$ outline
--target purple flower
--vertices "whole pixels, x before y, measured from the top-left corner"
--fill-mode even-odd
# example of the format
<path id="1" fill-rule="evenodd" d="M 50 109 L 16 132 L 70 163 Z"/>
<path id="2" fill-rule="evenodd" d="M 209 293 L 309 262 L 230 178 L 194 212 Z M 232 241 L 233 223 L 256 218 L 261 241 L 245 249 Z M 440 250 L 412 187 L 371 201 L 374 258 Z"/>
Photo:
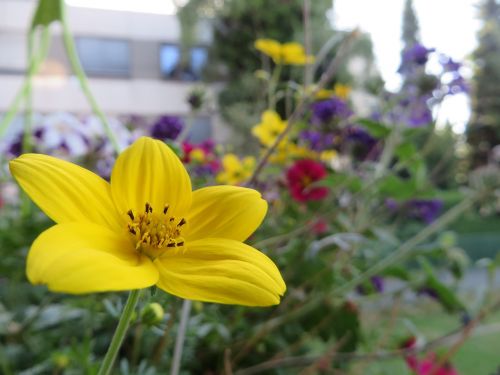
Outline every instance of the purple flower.
<path id="1" fill-rule="evenodd" d="M 445 55 L 441 55 L 440 58 L 440 62 L 445 72 L 458 72 L 462 65 L 461 63 L 457 62 L 455 62 L 452 58 Z"/>
<path id="2" fill-rule="evenodd" d="M 402 66 L 414 64 L 422 66 L 426 64 L 428 60 L 428 55 L 436 50 L 434 48 L 430 49 L 426 48 L 422 44 L 416 43 L 410 48 L 403 52 L 403 59 Z"/>
<path id="3" fill-rule="evenodd" d="M 329 99 L 320 101 L 312 104 L 313 117 L 312 118 L 313 123 L 320 124 L 328 123 L 334 119 L 343 119 L 349 117 L 352 113 L 345 101 L 337 97 L 332 97 Z"/>
<path id="4" fill-rule="evenodd" d="M 300 133 L 300 138 L 306 141 L 311 149 L 317 151 L 322 151 L 330 148 L 333 146 L 335 137 L 334 134 L 325 134 L 319 131 L 313 130 L 306 130 Z"/>
<path id="5" fill-rule="evenodd" d="M 179 117 L 171 116 L 161 116 L 153 125 L 151 131 L 151 137 L 162 140 L 168 140 L 166 139 L 174 140 L 178 137 L 184 127 L 183 122 Z"/>
<path id="6" fill-rule="evenodd" d="M 380 276 L 375 275 L 377 276 L 372 276 L 368 281 L 363 284 L 360 285 L 356 288 L 359 294 L 366 295 L 373 293 L 382 293 L 384 290 L 384 279 Z"/>
<path id="7" fill-rule="evenodd" d="M 425 98 L 421 98 L 421 99 L 411 103 L 408 109 L 409 111 L 407 121 L 408 125 L 412 127 L 419 127 L 425 125 L 427 125 L 432 122 L 432 113 L 426 102 Z"/>
<path id="8" fill-rule="evenodd" d="M 413 199 L 406 202 L 405 207 L 407 211 L 409 216 L 423 221 L 428 224 L 432 223 L 439 215 L 443 207 L 443 201 L 436 199 Z"/>
<path id="9" fill-rule="evenodd" d="M 358 126 L 351 125 L 344 128 L 345 139 L 348 141 L 355 142 L 359 143 L 369 148 L 373 147 L 378 141 L 372 136 L 364 129 Z"/>

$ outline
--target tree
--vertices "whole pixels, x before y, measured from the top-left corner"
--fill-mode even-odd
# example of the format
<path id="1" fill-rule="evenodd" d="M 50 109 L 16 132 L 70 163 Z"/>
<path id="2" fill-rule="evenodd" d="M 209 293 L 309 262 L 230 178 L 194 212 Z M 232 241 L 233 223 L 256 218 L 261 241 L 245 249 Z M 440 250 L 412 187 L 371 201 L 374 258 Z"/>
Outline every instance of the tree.
<path id="1" fill-rule="evenodd" d="M 475 73 L 473 79 L 473 89 L 471 98 L 472 104 L 472 114 L 467 131 L 467 138 L 471 148 L 471 163 L 473 168 L 487 163 L 491 149 L 500 143 L 500 4 L 495 0 L 484 0 L 480 7 L 480 16 L 483 21 L 483 25 L 478 35 L 479 45 L 473 55 L 475 62 Z"/>
<path id="2" fill-rule="evenodd" d="M 412 47 L 420 41 L 418 21 L 413 7 L 413 0 L 406 0 L 403 16 L 403 28 L 402 33 L 403 51 L 407 49 Z"/>

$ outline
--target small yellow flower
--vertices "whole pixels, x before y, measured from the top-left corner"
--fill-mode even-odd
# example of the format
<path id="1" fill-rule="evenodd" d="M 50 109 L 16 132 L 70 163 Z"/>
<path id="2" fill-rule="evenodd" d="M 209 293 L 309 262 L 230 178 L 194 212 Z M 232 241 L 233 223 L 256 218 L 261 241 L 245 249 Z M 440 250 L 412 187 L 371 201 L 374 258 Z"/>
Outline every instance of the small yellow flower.
<path id="1" fill-rule="evenodd" d="M 192 160 L 199 163 L 203 163 L 204 162 L 206 158 L 205 154 L 203 150 L 198 148 L 196 148 L 192 150 L 189 155 L 191 159 Z"/>
<path id="2" fill-rule="evenodd" d="M 27 277 L 32 284 L 46 284 L 50 290 L 76 294 L 94 292 L 116 291 L 146 288 L 154 285 L 167 292 L 183 298 L 202 301 L 257 306 L 277 305 L 286 288 L 278 269 L 266 255 L 243 243 L 261 223 L 267 211 L 267 204 L 255 190 L 231 186 L 213 186 L 192 191 L 190 178 L 182 163 L 170 148 L 162 142 L 150 138 L 142 137 L 120 154 L 113 169 L 110 183 L 84 168 L 46 155 L 26 154 L 10 162 L 10 170 L 23 189 L 56 224 L 38 236 L 31 247 L 27 260 Z"/>
<path id="3" fill-rule="evenodd" d="M 320 160 L 322 160 L 324 162 L 328 163 L 332 161 L 337 158 L 338 155 L 336 151 L 334 150 L 324 150 L 326 151 L 322 151 L 320 155 Z"/>
<path id="4" fill-rule="evenodd" d="M 285 164 L 292 160 L 301 159 L 318 159 L 318 153 L 306 147 L 296 145 L 295 143 L 286 141 L 284 141 L 279 144 L 274 153 L 270 156 L 269 160 L 275 164 Z"/>
<path id="5" fill-rule="evenodd" d="M 247 180 L 252 174 L 255 167 L 255 158 L 250 156 L 246 157 L 241 160 L 234 154 L 226 154 L 222 159 L 222 163 L 223 171 L 218 174 L 216 178 L 217 182 L 225 184 L 233 185 L 237 185 Z"/>
<path id="6" fill-rule="evenodd" d="M 269 147 L 274 143 L 276 139 L 285 129 L 287 125 L 287 122 L 282 120 L 278 114 L 274 111 L 268 110 L 262 114 L 261 123 L 255 125 L 252 129 L 252 134 L 257 138 L 258 138 L 262 145 Z"/>
<path id="7" fill-rule="evenodd" d="M 302 65 L 314 63 L 314 56 L 306 55 L 304 48 L 300 43 L 292 42 L 282 44 L 275 40 L 269 39 L 257 39 L 254 45 L 256 49 L 268 56 L 271 57 L 276 64 L 295 65 Z"/>
<path id="8" fill-rule="evenodd" d="M 345 100 L 348 98 L 351 91 L 351 87 L 347 85 L 341 84 L 335 84 L 334 89 L 334 95 L 338 97 Z"/>

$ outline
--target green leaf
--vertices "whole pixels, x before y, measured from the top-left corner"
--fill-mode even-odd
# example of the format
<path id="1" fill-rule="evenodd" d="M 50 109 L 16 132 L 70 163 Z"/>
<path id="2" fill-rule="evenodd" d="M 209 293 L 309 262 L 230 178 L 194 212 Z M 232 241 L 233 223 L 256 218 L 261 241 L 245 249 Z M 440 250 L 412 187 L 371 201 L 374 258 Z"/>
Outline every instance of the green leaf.
<path id="1" fill-rule="evenodd" d="M 358 346 L 361 336 L 361 331 L 358 308 L 352 301 L 347 301 L 335 310 L 333 321 L 335 322 L 333 326 L 334 335 L 341 343 L 339 350 L 341 352 L 354 352 Z"/>
<path id="2" fill-rule="evenodd" d="M 440 281 L 435 274 L 434 270 L 430 264 L 424 259 L 420 259 L 421 264 L 427 276 L 426 280 L 424 284 L 424 288 L 428 288 L 436 293 L 439 302 L 447 312 L 451 313 L 456 312 L 462 312 L 466 310 L 463 304 L 456 295 L 454 291 Z"/>
<path id="3" fill-rule="evenodd" d="M 368 119 L 364 118 L 366 119 L 359 119 L 358 122 L 360 124 L 368 130 L 371 135 L 377 138 L 385 138 L 389 135 L 391 131 L 388 127 L 381 123 Z"/>
<path id="4" fill-rule="evenodd" d="M 383 179 L 379 182 L 379 190 L 383 195 L 391 197 L 395 199 L 409 199 L 414 197 L 417 189 L 415 181 L 412 179 L 406 179 L 404 180 L 393 175 L 389 175 Z"/>
<path id="5" fill-rule="evenodd" d="M 417 150 L 413 143 L 407 141 L 398 145 L 395 150 L 395 155 L 403 161 L 406 161 L 413 158 L 417 153 Z"/>
<path id="6" fill-rule="evenodd" d="M 406 269 L 403 267 L 398 266 L 395 266 L 387 268 L 380 274 L 385 277 L 390 277 L 398 279 L 405 281 L 410 281 L 411 277 L 411 273 Z"/>
<path id="7" fill-rule="evenodd" d="M 336 174 L 331 174 L 325 178 L 319 181 L 314 183 L 314 186 L 321 186 L 333 188 L 337 188 L 339 187 L 346 188 L 353 192 L 359 192 L 362 188 L 362 181 L 360 177 L 355 175 L 351 175 L 342 173 L 334 173 Z"/>
<path id="8" fill-rule="evenodd" d="M 31 29 L 34 29 L 38 26 L 49 26 L 53 22 L 58 21 L 62 21 L 62 6 L 64 6 L 60 0 L 39 0 L 38 5 L 32 20 Z"/>

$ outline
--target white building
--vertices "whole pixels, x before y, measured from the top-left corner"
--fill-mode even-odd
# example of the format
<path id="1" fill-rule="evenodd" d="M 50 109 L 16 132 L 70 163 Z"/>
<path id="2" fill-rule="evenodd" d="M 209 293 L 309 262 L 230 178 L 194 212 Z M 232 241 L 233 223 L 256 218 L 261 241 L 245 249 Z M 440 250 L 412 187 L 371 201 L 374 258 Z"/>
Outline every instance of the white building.
<path id="1" fill-rule="evenodd" d="M 83 65 L 89 77 L 91 89 L 102 109 L 108 116 L 134 115 L 152 118 L 164 114 L 186 116 L 189 110 L 186 98 L 198 79 L 207 59 L 207 47 L 211 41 L 211 30 L 208 22 L 198 24 L 197 36 L 198 44 L 191 49 L 189 69 L 185 72 L 178 72 L 180 28 L 176 16 L 95 9 L 67 6 L 69 24 Z M 0 0 L 0 113 L 6 111 L 22 84 L 27 65 L 26 38 L 36 0 Z M 51 24 L 52 41 L 48 57 L 34 81 L 33 106 L 35 112 L 45 113 L 63 111 L 81 115 L 90 114 L 90 107 L 71 71 L 62 42 L 60 24 Z M 219 141 L 223 141 L 226 133 L 209 112 L 201 113 L 195 124 L 194 131 L 202 138 L 212 135 Z"/>

